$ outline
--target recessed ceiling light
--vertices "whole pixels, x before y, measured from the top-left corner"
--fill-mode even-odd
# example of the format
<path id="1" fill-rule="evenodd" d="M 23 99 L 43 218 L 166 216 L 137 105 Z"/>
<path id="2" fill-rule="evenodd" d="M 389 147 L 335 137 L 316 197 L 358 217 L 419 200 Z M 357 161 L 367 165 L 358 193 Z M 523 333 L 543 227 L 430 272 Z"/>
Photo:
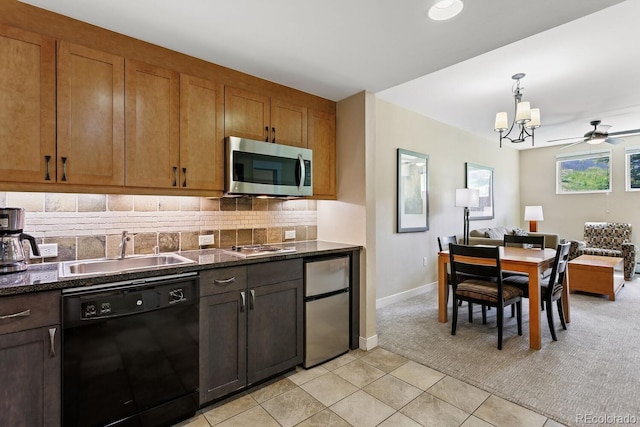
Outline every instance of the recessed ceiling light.
<path id="1" fill-rule="evenodd" d="M 429 8 L 428 15 L 430 19 L 438 21 L 451 19 L 457 15 L 461 12 L 464 6 L 461 0 L 438 0 Z"/>

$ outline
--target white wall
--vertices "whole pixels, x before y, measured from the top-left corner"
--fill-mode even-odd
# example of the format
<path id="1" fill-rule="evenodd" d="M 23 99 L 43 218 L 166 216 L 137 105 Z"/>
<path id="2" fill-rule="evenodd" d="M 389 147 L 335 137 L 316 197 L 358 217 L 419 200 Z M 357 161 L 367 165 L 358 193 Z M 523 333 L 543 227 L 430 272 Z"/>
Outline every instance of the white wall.
<path id="1" fill-rule="evenodd" d="M 635 244 L 640 244 L 640 192 L 625 192 L 625 147 L 640 146 L 640 136 L 623 137 L 624 142 L 617 145 L 603 144 L 596 146 L 581 144 L 561 151 L 559 146 L 520 151 L 521 180 L 520 178 L 521 210 L 523 215 L 525 205 L 543 205 L 544 221 L 538 223 L 538 230 L 542 232 L 554 232 L 566 239 L 582 239 L 584 223 L 590 221 L 625 222 L 631 223 L 635 228 L 632 238 Z M 577 194 L 559 195 L 555 193 L 555 167 L 556 155 L 574 152 L 588 152 L 590 148 L 597 150 L 612 148 L 612 191 L 608 193 Z M 528 229 L 527 223 L 522 219 L 521 224 Z"/>

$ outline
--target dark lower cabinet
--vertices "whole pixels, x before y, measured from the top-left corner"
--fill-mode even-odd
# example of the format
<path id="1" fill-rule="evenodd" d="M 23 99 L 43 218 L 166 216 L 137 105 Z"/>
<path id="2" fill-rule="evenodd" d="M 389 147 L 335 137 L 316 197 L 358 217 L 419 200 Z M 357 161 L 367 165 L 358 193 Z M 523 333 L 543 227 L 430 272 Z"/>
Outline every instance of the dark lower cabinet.
<path id="1" fill-rule="evenodd" d="M 259 381 L 292 368 L 302 362 L 303 301 L 302 258 L 238 267 L 223 268 L 203 271 L 200 275 L 201 292 L 200 313 L 200 403 L 204 404 Z"/>
<path id="2" fill-rule="evenodd" d="M 59 317 L 59 292 L 34 294 L 26 296 L 1 298 L 0 307 L 0 426 L 61 426 L 61 343 Z"/>

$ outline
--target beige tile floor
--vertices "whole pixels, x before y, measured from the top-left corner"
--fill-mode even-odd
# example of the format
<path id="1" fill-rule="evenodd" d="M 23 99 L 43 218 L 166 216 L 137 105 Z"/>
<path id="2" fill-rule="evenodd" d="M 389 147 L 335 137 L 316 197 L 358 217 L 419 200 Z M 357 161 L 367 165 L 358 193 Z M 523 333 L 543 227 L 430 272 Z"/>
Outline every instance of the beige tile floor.
<path id="1" fill-rule="evenodd" d="M 339 426 L 436 426 L 441 427 L 454 426 L 473 427 L 492 426 L 553 427 L 562 425 L 546 417 L 379 347 L 368 352 L 356 350 L 309 370 L 299 368 L 268 383 L 201 410 L 191 419 L 179 424 L 180 427 L 277 426 L 288 427 Z"/>

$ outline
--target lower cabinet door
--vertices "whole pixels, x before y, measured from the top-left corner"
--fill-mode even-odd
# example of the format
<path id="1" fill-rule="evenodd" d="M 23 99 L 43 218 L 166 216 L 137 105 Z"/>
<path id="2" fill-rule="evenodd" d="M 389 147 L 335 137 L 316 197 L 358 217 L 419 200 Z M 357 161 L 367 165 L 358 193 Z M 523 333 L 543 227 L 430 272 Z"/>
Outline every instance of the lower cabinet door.
<path id="1" fill-rule="evenodd" d="M 253 287 L 249 287 L 248 316 L 248 382 L 251 384 L 294 367 L 302 361 L 303 325 L 303 313 L 302 280 L 293 280 L 276 284 Z"/>
<path id="2" fill-rule="evenodd" d="M 60 426 L 61 422 L 61 354 L 60 326 L 56 325 L 47 327 L 0 335 L 0 421 L 0 425 L 15 426 Z"/>
<path id="3" fill-rule="evenodd" d="M 246 310 L 246 293 L 237 291 L 213 295 L 201 299 L 200 304 L 200 404 L 205 403 L 244 387 L 247 383 L 246 328 L 247 323 Z"/>

